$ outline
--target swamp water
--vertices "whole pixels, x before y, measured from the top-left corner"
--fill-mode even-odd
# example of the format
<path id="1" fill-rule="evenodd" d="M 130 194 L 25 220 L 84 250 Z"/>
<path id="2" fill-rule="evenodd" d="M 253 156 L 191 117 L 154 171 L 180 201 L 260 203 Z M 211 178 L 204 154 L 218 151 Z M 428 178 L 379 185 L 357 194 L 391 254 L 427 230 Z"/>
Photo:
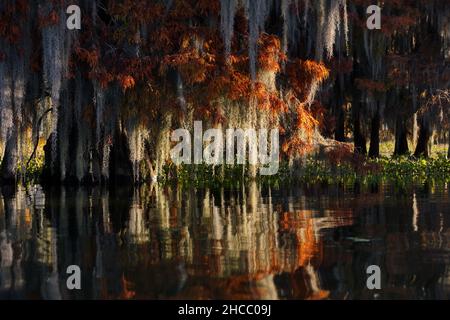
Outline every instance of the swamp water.
<path id="1" fill-rule="evenodd" d="M 402 190 L 388 184 L 367 188 L 335 186 L 286 186 L 270 189 L 251 184 L 239 190 L 185 190 L 155 186 L 145 186 L 138 189 L 62 188 L 44 190 L 40 186 L 12 189 L 2 188 L 0 195 L 0 299 L 325 299 L 450 299 L 450 186 L 418 186 Z M 67 275 L 66 270 L 69 265 L 78 265 L 82 271 L 81 290 L 69 291 L 66 285 Z M 367 290 L 367 267 L 371 265 L 380 265 L 382 290 Z"/>

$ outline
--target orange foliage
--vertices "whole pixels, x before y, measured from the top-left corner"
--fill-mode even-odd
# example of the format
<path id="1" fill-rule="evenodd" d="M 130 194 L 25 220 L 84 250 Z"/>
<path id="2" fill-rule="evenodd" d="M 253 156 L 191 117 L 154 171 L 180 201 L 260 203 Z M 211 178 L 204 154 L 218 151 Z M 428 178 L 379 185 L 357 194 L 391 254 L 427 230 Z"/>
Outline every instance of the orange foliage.
<path id="1" fill-rule="evenodd" d="M 343 163 L 350 163 L 354 158 L 354 149 L 353 145 L 347 143 L 335 142 L 335 145 L 327 150 L 326 151 L 326 155 L 328 160 L 330 161 L 331 165 L 336 166 Z"/>
<path id="2" fill-rule="evenodd" d="M 283 144 L 282 148 L 283 152 L 287 154 L 292 156 L 297 155 L 301 156 L 311 151 L 313 146 L 313 141 L 312 141 L 314 133 L 319 123 L 314 117 L 311 113 L 306 107 L 305 103 L 301 103 L 294 97 L 290 97 L 296 107 L 296 130 L 293 130 L 293 132 L 287 141 Z"/>
<path id="3" fill-rule="evenodd" d="M 308 135 L 311 135 L 315 129 L 318 124 L 318 122 L 308 110 L 306 109 L 304 104 L 299 103 L 297 106 L 297 128 L 304 130 Z"/>
<path id="4" fill-rule="evenodd" d="M 135 81 L 133 77 L 129 75 L 125 75 L 120 77 L 120 81 L 122 89 L 124 92 L 129 89 L 133 88 L 135 85 Z"/>
<path id="5" fill-rule="evenodd" d="M 249 63 L 248 50 L 241 50 L 248 45 L 248 26 L 242 10 L 235 15 L 235 32 L 241 34 L 242 43 L 235 41 L 230 55 L 225 58 L 223 40 L 219 30 L 205 25 L 206 17 L 220 14 L 220 4 L 218 0 L 186 0 L 174 1 L 170 10 L 161 2 L 141 0 L 124 0 L 119 2 L 112 1 L 108 9 L 109 14 L 121 23 L 121 29 L 104 24 L 96 33 L 101 33 L 101 41 L 93 43 L 92 38 L 88 36 L 80 37 L 75 48 L 75 58 L 84 63 L 88 68 L 86 73 L 104 88 L 116 80 L 124 92 L 142 84 L 139 88 L 152 88 L 150 95 L 154 104 L 137 109 L 146 120 L 151 113 L 150 119 L 156 118 L 161 109 L 177 105 L 176 92 L 173 81 L 173 70 L 178 72 L 186 89 L 184 95 L 187 104 L 194 108 L 197 115 L 209 119 L 215 123 L 224 122 L 225 117 L 216 106 L 216 102 L 224 98 L 232 102 L 245 103 L 256 101 L 260 109 L 269 111 L 273 120 L 286 112 L 293 112 L 291 123 L 285 127 L 294 128 L 294 132 L 283 148 L 290 153 L 305 153 L 310 145 L 312 135 L 317 126 L 318 122 L 304 103 L 308 97 L 313 86 L 329 77 L 329 71 L 323 63 L 307 60 L 288 61 L 282 50 L 279 36 L 262 33 L 258 42 L 258 68 L 263 72 L 281 73 L 281 64 L 285 63 L 288 86 L 285 91 L 291 91 L 291 96 L 285 98 L 278 89 L 270 88 L 262 82 L 252 81 L 249 71 Z M 90 21 L 84 21 L 84 35 L 94 34 L 95 27 Z M 147 30 L 145 36 L 138 32 L 142 24 L 152 24 Z M 140 56 L 130 54 L 130 48 L 139 45 Z M 174 108 L 174 112 L 182 112 L 181 108 Z M 183 114 L 175 114 L 181 118 Z"/>
<path id="6" fill-rule="evenodd" d="M 329 77 L 329 71 L 326 67 L 322 62 L 317 62 L 310 60 L 305 61 L 298 59 L 294 61 L 289 63 L 287 67 L 287 74 L 290 84 L 298 98 L 302 101 L 306 101 L 311 89 L 311 87 L 314 82 L 321 83 Z"/>
<path id="7" fill-rule="evenodd" d="M 75 52 L 80 60 L 87 63 L 92 69 L 96 68 L 98 66 L 99 58 L 100 53 L 99 53 L 98 49 L 95 48 L 91 50 L 86 49 L 79 47 L 75 47 Z"/>
<path id="8" fill-rule="evenodd" d="M 254 83 L 254 88 L 251 94 L 256 100 L 260 109 L 267 110 L 271 111 L 271 115 L 275 117 L 284 112 L 288 111 L 287 105 L 279 95 L 278 92 L 270 92 L 266 86 L 266 85 L 260 82 Z"/>
<path id="9" fill-rule="evenodd" d="M 215 64 L 216 60 L 215 55 L 211 54 L 204 50 L 201 52 L 196 46 L 199 40 L 194 37 L 188 37 L 182 38 L 181 49 L 179 53 L 164 57 L 160 66 L 160 74 L 164 74 L 169 66 L 176 67 L 181 74 L 184 81 L 188 84 L 195 84 L 202 83 L 207 80 L 207 75 L 214 70 L 216 66 Z M 203 44 L 203 49 L 208 49 L 208 43 Z"/>
<path id="10" fill-rule="evenodd" d="M 274 36 L 275 35 L 262 34 L 259 41 L 259 67 L 265 71 L 280 72 L 280 61 L 285 61 L 287 58 L 281 49 L 281 43 L 278 37 Z"/>
<path id="11" fill-rule="evenodd" d="M 249 98 L 251 90 L 251 80 L 249 76 L 239 72 L 235 70 L 229 70 L 229 71 L 214 78 L 209 86 L 209 97 L 220 96 L 222 95 L 232 101 L 235 101 Z"/>
<path id="12" fill-rule="evenodd" d="M 136 294 L 137 293 L 133 290 L 129 290 L 131 289 L 129 288 L 133 286 L 133 284 L 127 280 L 124 274 L 123 273 L 121 280 L 122 291 L 120 297 L 122 299 L 129 300 L 134 298 Z"/>

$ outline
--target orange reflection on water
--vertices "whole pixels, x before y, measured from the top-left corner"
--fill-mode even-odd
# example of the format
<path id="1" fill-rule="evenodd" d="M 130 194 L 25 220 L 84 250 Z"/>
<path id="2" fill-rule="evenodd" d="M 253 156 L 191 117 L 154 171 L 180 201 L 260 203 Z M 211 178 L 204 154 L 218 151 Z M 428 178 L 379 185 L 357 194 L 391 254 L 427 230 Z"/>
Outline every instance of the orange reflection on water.
<path id="1" fill-rule="evenodd" d="M 449 239 L 448 200 L 439 200 L 431 213 L 424 214 L 430 204 L 415 196 L 391 200 L 381 192 L 360 194 L 356 197 L 342 198 L 339 189 L 331 190 L 332 196 L 308 194 L 301 188 L 294 193 L 279 191 L 276 196 L 254 183 L 239 190 L 212 190 L 165 188 L 155 186 L 136 189 L 70 189 L 44 190 L 38 187 L 3 194 L 0 200 L 0 295 L 7 298 L 12 294 L 27 298 L 59 299 L 65 298 L 122 299 L 281 299 L 317 299 L 357 297 L 370 297 L 370 293 L 364 290 L 364 268 L 367 263 L 384 263 L 383 268 L 389 274 L 386 292 L 393 295 L 412 295 L 418 291 L 404 289 L 404 283 L 414 286 L 416 277 L 426 277 L 428 273 L 411 264 L 411 260 L 422 257 L 436 279 L 445 278 Z M 83 292 L 69 292 L 65 287 L 65 267 L 78 264 L 83 271 Z M 448 280 L 439 280 L 447 286 Z"/>

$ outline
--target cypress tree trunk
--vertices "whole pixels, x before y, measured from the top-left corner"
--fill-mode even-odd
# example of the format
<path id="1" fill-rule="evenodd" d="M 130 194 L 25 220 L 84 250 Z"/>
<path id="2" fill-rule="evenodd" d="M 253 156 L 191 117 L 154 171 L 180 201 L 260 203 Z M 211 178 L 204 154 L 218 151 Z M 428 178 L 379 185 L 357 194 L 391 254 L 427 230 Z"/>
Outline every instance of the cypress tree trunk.
<path id="1" fill-rule="evenodd" d="M 361 127 L 361 116 L 360 114 L 361 106 L 360 104 L 356 104 L 353 109 L 353 123 L 355 152 L 356 152 L 363 155 L 367 155 L 367 149 L 366 142 L 367 144 L 366 138 Z"/>
<path id="2" fill-rule="evenodd" d="M 377 110 L 376 114 L 372 120 L 371 127 L 371 135 L 370 142 L 369 157 L 374 158 L 378 158 L 380 155 L 380 136 L 381 118 L 379 110 L 378 112 Z"/>
<path id="3" fill-rule="evenodd" d="M 341 142 L 345 142 L 345 113 L 343 109 L 343 106 L 338 106 L 337 110 L 336 119 L 335 139 L 336 140 Z"/>
<path id="4" fill-rule="evenodd" d="M 448 138 L 449 140 L 448 153 L 447 158 L 450 159 L 450 130 L 449 128 L 449 133 L 447 134 L 449 134 Z"/>
<path id="5" fill-rule="evenodd" d="M 127 138 L 124 133 L 116 129 L 114 143 L 111 148 L 110 163 L 109 170 L 110 168 L 110 175 L 109 173 L 111 183 L 116 184 L 125 184 L 123 183 L 132 184 L 133 182 L 133 169 L 131 161 L 129 155 L 130 155 L 130 151 Z"/>
<path id="6" fill-rule="evenodd" d="M 10 135 L 6 142 L 4 156 L 0 170 L 0 180 L 2 184 L 16 184 L 17 164 L 18 158 L 17 151 L 18 144 L 17 146 L 18 131 L 17 126 L 14 126 Z"/>
<path id="7" fill-rule="evenodd" d="M 428 125 L 423 121 L 422 121 L 420 126 L 419 133 L 418 141 L 414 155 L 416 157 L 423 157 L 428 158 L 430 155 L 430 147 L 431 131 Z"/>
<path id="8" fill-rule="evenodd" d="M 394 155 L 396 156 L 407 155 L 409 152 L 407 137 L 407 132 L 406 123 L 403 118 L 402 114 L 397 116 L 396 125 L 395 146 Z"/>
<path id="9" fill-rule="evenodd" d="M 344 92 L 344 80 L 342 76 L 335 83 L 335 95 L 336 99 L 335 112 L 336 125 L 335 130 L 335 141 L 345 142 L 345 100 L 343 90 Z"/>

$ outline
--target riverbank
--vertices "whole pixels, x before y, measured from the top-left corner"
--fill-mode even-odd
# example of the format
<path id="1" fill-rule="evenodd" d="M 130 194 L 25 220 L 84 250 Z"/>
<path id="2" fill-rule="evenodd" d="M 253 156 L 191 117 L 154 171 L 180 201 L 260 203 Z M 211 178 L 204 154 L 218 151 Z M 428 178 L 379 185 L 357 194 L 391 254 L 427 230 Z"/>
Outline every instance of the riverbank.
<path id="1" fill-rule="evenodd" d="M 364 184 L 380 182 L 388 182 L 398 184 L 412 184 L 423 183 L 430 180 L 442 183 L 450 182 L 450 159 L 441 156 L 436 158 L 424 159 L 417 159 L 413 157 L 407 157 L 368 159 L 357 157 L 346 162 L 338 163 L 333 163 L 328 160 L 319 160 L 313 157 L 308 158 L 294 167 L 285 162 L 280 164 L 280 168 L 277 174 L 272 176 L 259 176 L 255 179 L 265 185 L 275 186 L 295 183 L 310 184 L 352 184 L 358 182 Z M 166 165 L 163 174 L 158 177 L 159 184 L 177 184 L 186 186 L 205 187 L 233 187 L 240 186 L 254 180 L 249 174 L 250 170 L 241 166 L 222 166 L 216 167 L 204 165 L 175 166 Z"/>
<path id="2" fill-rule="evenodd" d="M 445 183 L 450 181 L 450 160 L 442 156 L 428 159 L 417 159 L 413 157 L 407 157 L 368 159 L 356 156 L 348 161 L 338 163 L 328 160 L 322 160 L 312 157 L 307 158 L 294 166 L 285 162 L 281 163 L 277 174 L 270 176 L 257 176 L 256 180 L 262 184 L 272 186 L 291 183 L 324 184 L 337 184 L 366 183 L 386 181 L 392 183 L 406 184 L 411 183 L 422 183 L 429 180 Z M 188 165 L 176 166 L 172 164 L 167 164 L 157 178 L 157 183 L 164 185 L 178 184 L 182 186 L 205 187 L 238 187 L 256 179 L 250 175 L 251 170 L 247 166 L 238 165 L 234 166 Z M 42 176 L 44 160 L 37 159 L 32 161 L 27 169 L 23 169 L 18 175 L 18 180 L 26 184 L 34 184 L 59 185 L 53 181 L 46 181 Z M 141 183 L 154 183 L 155 177 L 145 176 Z M 94 183 L 87 182 L 83 185 L 93 185 Z"/>

